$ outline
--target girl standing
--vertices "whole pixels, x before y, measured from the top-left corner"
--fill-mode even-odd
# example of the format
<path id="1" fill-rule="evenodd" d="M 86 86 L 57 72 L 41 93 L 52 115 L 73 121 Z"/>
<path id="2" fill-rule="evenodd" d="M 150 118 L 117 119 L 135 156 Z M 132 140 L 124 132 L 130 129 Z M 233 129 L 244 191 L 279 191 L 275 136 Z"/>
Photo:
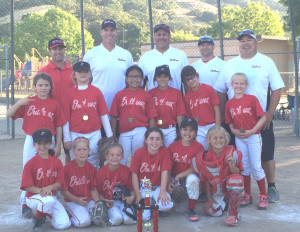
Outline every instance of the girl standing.
<path id="1" fill-rule="evenodd" d="M 261 156 L 262 142 L 260 134 L 260 130 L 266 121 L 266 116 L 256 96 L 244 94 L 244 92 L 247 86 L 247 77 L 242 73 L 237 73 L 232 76 L 231 85 L 234 91 L 234 97 L 225 104 L 225 121 L 229 126 L 232 132 L 235 136 L 236 148 L 242 152 L 243 156 L 242 163 L 243 161 L 244 170 L 242 174 L 244 178 L 245 186 L 245 191 L 244 198 L 241 202 L 241 206 L 245 206 L 252 203 L 251 188 L 251 174 L 257 182 L 260 193 L 260 201 L 258 209 L 266 209 L 268 205 L 265 183 L 265 174 L 261 164 Z"/>
<path id="2" fill-rule="evenodd" d="M 57 158 L 60 154 L 61 150 L 62 126 L 67 122 L 58 101 L 52 99 L 52 79 L 47 73 L 39 73 L 34 77 L 33 84 L 36 95 L 26 97 L 21 99 L 8 109 L 6 116 L 11 117 L 14 121 L 18 118 L 23 118 L 23 123 L 22 128 L 26 134 L 26 136 L 23 151 L 23 168 L 27 162 L 37 154 L 37 152 L 32 139 L 33 132 L 41 128 L 50 130 L 52 135 L 52 143 L 51 147 L 54 151 Z M 28 218 L 32 216 L 32 211 L 26 206 L 25 197 L 26 192 L 23 191 L 20 198 L 20 201 L 22 205 L 22 213 L 23 217 Z"/>
<path id="3" fill-rule="evenodd" d="M 164 144 L 167 148 L 173 142 L 175 141 L 176 135 L 176 123 L 179 129 L 182 119 L 182 115 L 185 115 L 185 110 L 182 95 L 179 90 L 168 86 L 169 81 L 172 80 L 170 73 L 169 66 L 167 65 L 157 66 L 155 70 L 154 81 L 156 81 L 159 86 L 149 91 L 149 92 L 154 100 L 158 115 L 155 119 L 155 125 L 161 129 L 164 135 Z"/>
<path id="4" fill-rule="evenodd" d="M 61 192 L 65 199 L 66 204 L 66 208 L 68 212 L 71 217 L 71 221 L 74 226 L 79 227 L 88 227 L 91 223 L 91 218 L 89 212 L 95 206 L 95 202 L 99 201 L 99 197 L 97 189 L 96 178 L 96 168 L 87 161 L 88 156 L 89 152 L 89 140 L 84 137 L 77 137 L 73 143 L 73 152 L 76 158 L 64 166 L 64 177 L 65 183 L 63 187 Z"/>
<path id="5" fill-rule="evenodd" d="M 124 150 L 124 157 L 120 164 L 126 165 L 129 154 L 133 155 L 138 148 L 142 147 L 144 142 L 143 137 L 148 127 L 153 127 L 155 124 L 155 118 L 157 115 L 156 109 L 152 98 L 150 94 L 140 87 L 142 81 L 143 75 L 143 71 L 137 66 L 136 65 L 129 67 L 126 71 L 126 82 L 128 87 L 123 90 L 119 91 L 115 96 L 112 104 L 110 112 L 111 120 L 111 127 L 115 136 L 117 132 L 117 120 L 119 117 L 119 133 L 120 131 L 119 143 L 123 146 Z"/>
<path id="6" fill-rule="evenodd" d="M 70 155 L 72 160 L 76 158 L 72 150 L 72 142 L 78 137 L 84 137 L 88 139 L 90 143 L 90 155 L 87 160 L 98 170 L 100 167 L 100 158 L 97 153 L 97 143 L 101 138 L 101 127 L 104 127 L 107 137 L 111 137 L 112 133 L 108 117 L 108 111 L 102 92 L 97 88 L 89 84 L 89 81 L 91 77 L 90 65 L 86 62 L 79 62 L 73 65 L 73 77 L 77 85 L 67 91 L 63 100 L 63 106 L 67 121 L 63 128 L 64 132 L 64 144 L 65 148 L 70 150 Z"/>
<path id="7" fill-rule="evenodd" d="M 165 212 L 169 211 L 173 206 L 170 196 L 166 189 L 168 181 L 168 173 L 171 168 L 171 161 L 167 147 L 162 146 L 163 142 L 163 135 L 161 130 L 157 127 L 153 127 L 146 130 L 144 143 L 145 142 L 146 146 L 141 148 L 136 151 L 134 155 L 131 163 L 130 170 L 132 173 L 132 182 L 134 191 L 136 198 L 136 203 L 139 203 L 141 199 L 145 197 L 145 191 L 143 190 L 140 191 L 140 187 L 141 179 L 150 179 L 152 186 L 151 191 L 149 188 L 150 194 L 150 198 L 154 199 L 156 203 L 159 207 L 159 210 Z M 143 210 L 143 220 L 145 221 L 150 219 L 150 210 Z"/>

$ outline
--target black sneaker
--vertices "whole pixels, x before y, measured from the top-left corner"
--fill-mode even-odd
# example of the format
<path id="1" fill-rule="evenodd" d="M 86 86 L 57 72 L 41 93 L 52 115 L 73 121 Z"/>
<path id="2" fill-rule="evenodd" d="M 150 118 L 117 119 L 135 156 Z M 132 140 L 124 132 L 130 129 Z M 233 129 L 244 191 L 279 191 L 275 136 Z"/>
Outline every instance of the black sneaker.
<path id="1" fill-rule="evenodd" d="M 199 220 L 199 217 L 197 213 L 196 213 L 194 209 L 188 209 L 188 215 L 189 219 L 191 222 L 195 222 Z"/>
<path id="2" fill-rule="evenodd" d="M 32 232 L 43 232 L 42 224 L 44 224 L 46 220 L 46 218 L 44 217 L 42 218 L 33 218 L 33 223 L 34 225 L 32 230 L 34 231 Z"/>
<path id="3" fill-rule="evenodd" d="M 29 208 L 26 204 L 26 206 L 22 208 L 22 217 L 25 218 L 32 218 L 33 217 L 33 213 L 31 208 Z"/>

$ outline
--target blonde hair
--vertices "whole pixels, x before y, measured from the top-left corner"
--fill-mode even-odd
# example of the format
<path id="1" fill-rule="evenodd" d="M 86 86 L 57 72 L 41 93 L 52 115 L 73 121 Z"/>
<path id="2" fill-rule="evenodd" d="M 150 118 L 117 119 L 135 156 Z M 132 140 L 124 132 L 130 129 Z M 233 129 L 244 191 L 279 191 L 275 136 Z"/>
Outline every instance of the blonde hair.
<path id="1" fill-rule="evenodd" d="M 73 141 L 73 147 L 75 148 L 77 143 L 80 142 L 85 142 L 87 145 L 89 149 L 89 140 L 87 138 L 83 137 L 78 137 L 74 139 L 76 140 Z"/>
<path id="2" fill-rule="evenodd" d="M 206 138 L 207 142 L 208 148 L 211 149 L 211 144 L 210 146 L 209 140 L 214 133 L 219 132 L 223 133 L 225 137 L 226 141 L 225 140 L 225 145 L 228 145 L 230 141 L 230 137 L 229 133 L 223 128 L 224 127 L 218 126 L 217 125 L 212 127 L 208 130 Z"/>
<path id="3" fill-rule="evenodd" d="M 242 77 L 245 82 L 246 86 L 248 86 L 248 82 L 246 74 L 239 72 L 237 73 L 235 73 L 231 78 L 231 84 L 232 84 L 235 78 L 235 77 L 240 76 L 238 77 Z"/>

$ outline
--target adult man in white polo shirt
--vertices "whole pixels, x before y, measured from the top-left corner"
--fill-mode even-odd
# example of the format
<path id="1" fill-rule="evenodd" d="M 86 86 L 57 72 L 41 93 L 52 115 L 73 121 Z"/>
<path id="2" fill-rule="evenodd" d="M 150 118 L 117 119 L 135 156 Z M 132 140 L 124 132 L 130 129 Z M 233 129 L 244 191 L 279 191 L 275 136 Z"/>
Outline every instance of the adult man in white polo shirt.
<path id="1" fill-rule="evenodd" d="M 226 62 L 218 79 L 215 84 L 214 88 L 217 90 L 221 105 L 222 115 L 224 117 L 224 106 L 227 99 L 233 98 L 234 94 L 233 88 L 231 86 L 231 78 L 235 73 L 240 72 L 246 74 L 248 83 L 248 85 L 245 91 L 246 94 L 255 95 L 258 99 L 265 113 L 267 119 L 261 131 L 262 143 L 262 166 L 265 172 L 268 185 L 268 198 L 269 202 L 275 202 L 279 201 L 279 195 L 275 185 L 275 170 L 274 153 L 275 143 L 272 119 L 275 109 L 279 102 L 281 94 L 281 90 L 284 86 L 284 84 L 274 62 L 268 57 L 258 52 L 257 51 L 257 40 L 253 30 L 246 29 L 239 33 L 238 39 L 240 55 Z"/>
<path id="2" fill-rule="evenodd" d="M 165 65 L 169 66 L 172 79 L 168 85 L 181 91 L 181 72 L 182 68 L 189 64 L 188 58 L 184 52 L 178 49 L 174 48 L 170 46 L 170 37 L 171 39 L 170 27 L 167 25 L 162 23 L 155 26 L 154 29 L 154 35 L 155 49 L 149 51 L 142 55 L 139 61 L 138 66 L 142 68 L 145 77 L 149 78 L 148 79 L 147 89 L 149 90 L 153 88 L 157 87 L 157 84 L 153 82 L 155 70 L 157 66 Z"/>
<path id="3" fill-rule="evenodd" d="M 217 56 L 214 55 L 214 51 L 215 47 L 213 38 L 209 36 L 206 35 L 201 37 L 200 38 L 198 42 L 198 46 L 201 56 L 201 58 L 197 61 L 192 64 L 192 65 L 195 69 L 199 75 L 199 82 L 202 83 L 209 85 L 213 87 L 216 81 L 225 62 Z"/>
<path id="4" fill-rule="evenodd" d="M 102 24 L 100 33 L 102 38 L 102 43 L 98 46 L 94 47 L 85 54 L 83 60 L 89 63 L 91 68 L 93 79 L 92 84 L 101 90 L 104 96 L 109 111 L 114 97 L 117 92 L 121 90 L 125 87 L 125 73 L 128 67 L 133 66 L 133 59 L 131 53 L 124 49 L 116 45 L 116 38 L 118 33 L 116 27 L 116 23 L 110 19 L 105 19 Z"/>

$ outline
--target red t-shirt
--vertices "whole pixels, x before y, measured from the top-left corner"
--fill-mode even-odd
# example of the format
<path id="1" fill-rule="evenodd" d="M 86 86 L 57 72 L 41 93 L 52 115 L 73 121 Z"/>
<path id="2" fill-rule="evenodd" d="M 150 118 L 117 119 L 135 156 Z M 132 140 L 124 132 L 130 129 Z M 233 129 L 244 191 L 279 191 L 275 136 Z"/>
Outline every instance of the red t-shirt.
<path id="1" fill-rule="evenodd" d="M 145 177 L 147 178 L 145 179 L 150 179 L 153 186 L 157 186 L 161 185 L 161 172 L 162 172 L 166 170 L 170 170 L 172 166 L 170 157 L 168 149 L 166 147 L 162 146 L 163 147 L 160 147 L 158 152 L 154 155 L 150 155 L 147 148 L 148 147 L 144 147 L 140 148 L 135 152 L 131 162 L 130 171 L 138 175 L 139 181 Z"/>
<path id="2" fill-rule="evenodd" d="M 47 159 L 42 159 L 38 154 L 35 156 L 25 164 L 23 171 L 21 184 L 20 189 L 25 190 L 24 188 L 33 186 L 41 188 L 46 187 L 55 183 L 59 183 L 63 185 L 64 183 L 64 179 L 63 166 L 60 160 L 57 158 L 49 155 Z M 27 192 L 25 197 L 32 197 L 35 193 Z M 56 191 L 52 191 L 52 196 L 56 195 Z"/>
<path id="3" fill-rule="evenodd" d="M 19 107 L 15 114 L 12 118 L 14 120 L 18 118 L 23 118 L 23 123 L 22 128 L 27 135 L 32 135 L 34 131 L 43 128 L 50 130 L 53 135 L 57 134 L 56 133 L 56 127 L 63 126 L 67 122 L 64 114 L 58 102 L 51 98 L 43 99 L 39 99 L 37 95 L 30 97 L 30 99 L 35 99 L 35 100 L 24 106 Z"/>
<path id="4" fill-rule="evenodd" d="M 61 103 L 66 90 L 74 86 L 74 82 L 72 76 L 72 71 L 73 73 L 72 67 L 65 62 L 65 65 L 63 69 L 58 68 L 56 65 L 54 65 L 52 61 L 49 61 L 48 65 L 42 68 L 38 71 L 38 73 L 42 73 L 41 72 L 49 74 L 51 76 L 53 84 L 52 92 L 53 94 L 53 98 L 60 102 Z"/>
<path id="5" fill-rule="evenodd" d="M 132 191 L 133 190 L 132 183 L 131 174 L 128 167 L 124 165 L 120 164 L 120 165 L 117 170 L 113 171 L 110 171 L 109 168 L 108 164 L 98 170 L 96 175 L 97 187 L 99 194 L 101 194 L 104 198 L 108 200 L 112 200 L 113 187 L 116 185 L 120 185 L 125 186 L 128 190 Z"/>
<path id="6" fill-rule="evenodd" d="M 108 110 L 102 93 L 99 89 L 94 86 L 89 84 L 87 89 L 82 90 L 78 90 L 76 86 L 68 90 L 63 100 L 63 107 L 67 120 L 70 124 L 70 131 L 78 133 L 82 133 L 87 134 L 101 129 L 101 123 L 100 116 L 108 114 Z M 86 114 L 88 116 L 88 120 L 84 120 L 83 118 Z"/>
<path id="7" fill-rule="evenodd" d="M 204 147 L 198 142 L 197 141 L 193 141 L 189 146 L 183 146 L 182 143 L 182 139 L 179 140 L 174 142 L 169 146 L 169 150 L 172 163 L 172 169 L 171 173 L 174 178 L 177 174 L 178 174 L 190 168 L 190 163 L 193 157 L 195 157 L 197 153 L 201 152 L 201 154 L 204 150 Z"/>
<path id="8" fill-rule="evenodd" d="M 90 192 L 96 187 L 97 187 L 96 178 L 96 172 L 97 172 L 96 168 L 87 161 L 85 166 L 83 167 L 79 167 L 76 160 L 75 159 L 70 162 L 64 166 L 64 177 L 65 181 L 62 190 L 68 191 L 72 194 L 77 197 L 88 197 L 89 202 L 91 199 L 92 201 L 92 197 Z M 68 202 L 71 201 L 66 198 L 64 200 Z"/>
<path id="9" fill-rule="evenodd" d="M 175 125 L 176 123 L 176 118 L 177 116 L 181 116 L 185 114 L 185 110 L 182 95 L 180 91 L 174 88 L 170 87 L 169 87 L 165 90 L 160 90 L 159 87 L 157 87 L 148 91 L 151 95 L 154 101 L 157 110 L 158 116 L 157 116 L 155 121 L 157 126 L 162 128 L 166 128 L 170 125 Z M 158 124 L 158 120 L 162 120 L 162 124 L 160 125 Z"/>
<path id="10" fill-rule="evenodd" d="M 215 91 L 211 86 L 204 84 L 199 84 L 199 86 L 198 90 L 191 90 L 184 96 L 184 100 L 187 116 L 197 119 L 199 127 L 200 126 L 202 126 L 210 124 L 215 123 L 215 113 L 214 106 L 218 105 L 220 104 L 219 100 Z"/>
<path id="11" fill-rule="evenodd" d="M 119 117 L 119 132 L 124 133 L 132 130 L 137 127 L 148 127 L 148 120 L 156 117 L 157 115 L 156 109 L 152 98 L 150 94 L 144 90 L 140 88 L 136 90 L 131 90 L 128 88 L 120 91 L 115 95 L 110 111 L 110 116 Z"/>
<path id="12" fill-rule="evenodd" d="M 225 109 L 225 123 L 229 124 L 233 123 L 234 129 L 238 129 L 242 128 L 246 130 L 251 130 L 256 124 L 259 119 L 259 117 L 266 115 L 265 114 L 258 100 L 255 96 L 251 95 L 246 95 L 246 94 L 241 98 L 237 99 L 233 98 L 230 100 L 226 102 Z M 261 133 L 259 129 L 256 133 L 257 134 Z"/>

